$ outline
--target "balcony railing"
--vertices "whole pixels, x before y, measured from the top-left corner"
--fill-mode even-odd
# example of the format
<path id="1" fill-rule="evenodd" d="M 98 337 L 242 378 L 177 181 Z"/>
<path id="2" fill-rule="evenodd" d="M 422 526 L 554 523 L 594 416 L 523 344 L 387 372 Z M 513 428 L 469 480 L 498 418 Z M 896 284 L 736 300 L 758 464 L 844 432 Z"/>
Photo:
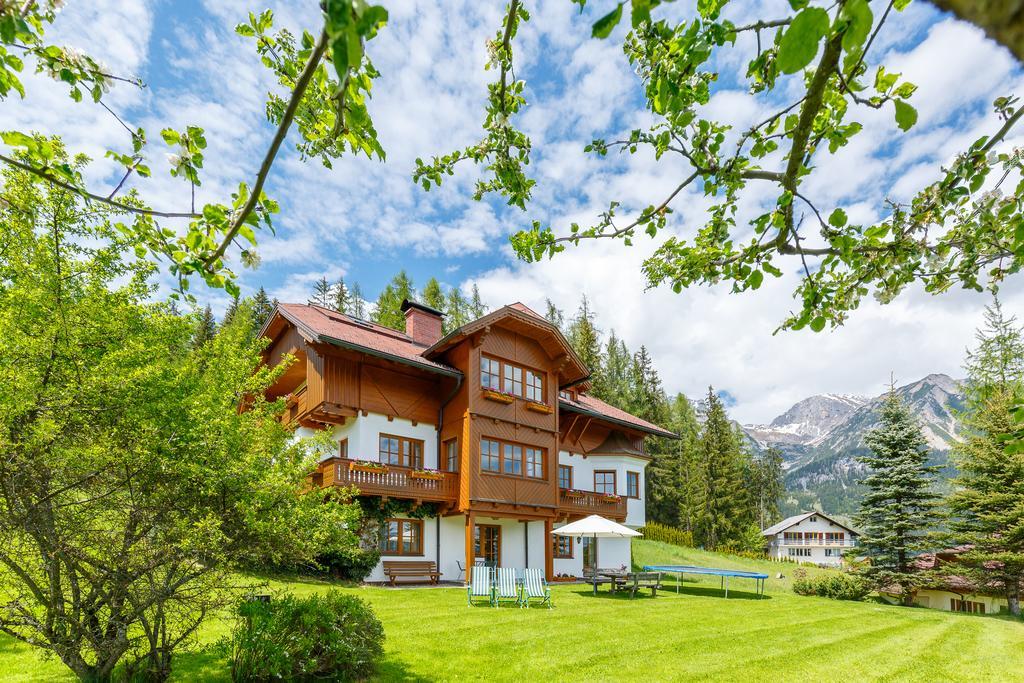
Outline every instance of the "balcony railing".
<path id="1" fill-rule="evenodd" d="M 774 545 L 783 546 L 805 546 L 828 547 L 855 547 L 855 541 L 851 539 L 781 539 L 774 542 Z"/>
<path id="2" fill-rule="evenodd" d="M 413 470 L 393 466 L 377 471 L 369 471 L 353 468 L 353 461 L 346 458 L 333 458 L 323 464 L 321 471 L 323 475 L 323 486 L 354 486 L 364 495 L 381 496 L 439 502 L 456 501 L 459 493 L 458 473 L 441 472 L 433 475 L 416 475 Z"/>
<path id="3" fill-rule="evenodd" d="M 626 498 L 620 497 L 616 500 L 609 500 L 604 494 L 587 491 L 576 491 L 564 489 L 560 489 L 558 506 L 560 511 L 574 516 L 579 515 L 585 516 L 595 514 L 607 517 L 624 519 L 626 515 Z"/>

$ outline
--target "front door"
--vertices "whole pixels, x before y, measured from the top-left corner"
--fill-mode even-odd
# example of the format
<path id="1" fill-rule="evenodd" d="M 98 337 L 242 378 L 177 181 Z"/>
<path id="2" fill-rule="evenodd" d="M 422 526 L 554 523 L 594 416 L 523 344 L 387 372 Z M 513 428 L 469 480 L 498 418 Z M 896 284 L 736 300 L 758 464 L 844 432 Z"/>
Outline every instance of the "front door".
<path id="1" fill-rule="evenodd" d="M 478 560 L 482 558 L 486 566 L 495 567 L 500 566 L 501 536 L 501 530 L 500 526 L 494 525 L 476 525 L 474 535 L 474 556 Z"/>
<path id="2" fill-rule="evenodd" d="M 589 574 L 596 570 L 597 566 L 597 544 L 596 539 L 589 537 L 582 537 L 582 548 L 583 566 L 584 574 Z"/>

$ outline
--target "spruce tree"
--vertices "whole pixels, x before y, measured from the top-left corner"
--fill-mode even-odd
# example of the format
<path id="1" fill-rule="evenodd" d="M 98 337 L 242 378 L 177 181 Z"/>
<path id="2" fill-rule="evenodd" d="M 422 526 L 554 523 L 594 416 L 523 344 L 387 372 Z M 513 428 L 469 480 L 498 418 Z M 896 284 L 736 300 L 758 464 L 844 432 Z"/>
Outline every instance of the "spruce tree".
<path id="1" fill-rule="evenodd" d="M 307 303 L 327 308 L 333 308 L 334 304 L 334 300 L 333 289 L 326 277 L 321 277 L 314 285 L 314 291 Z"/>
<path id="2" fill-rule="evenodd" d="M 697 504 L 696 535 L 707 548 L 714 549 L 738 539 L 742 526 L 743 515 L 746 509 L 743 474 L 740 464 L 741 457 L 732 424 L 718 395 L 709 387 L 704 409 L 704 419 L 699 444 L 699 454 L 702 460 L 702 474 L 700 483 L 699 500 Z"/>
<path id="3" fill-rule="evenodd" d="M 421 297 L 421 302 L 427 306 L 444 313 L 446 300 L 440 284 L 436 278 L 432 277 L 428 281 L 423 290 Z"/>
<path id="4" fill-rule="evenodd" d="M 779 503 L 784 493 L 782 464 L 783 460 L 781 451 L 774 447 L 770 447 L 752 458 L 750 470 L 750 486 L 755 514 L 759 528 L 762 530 L 779 521 L 781 517 Z"/>
<path id="5" fill-rule="evenodd" d="M 444 333 L 446 334 L 461 327 L 471 321 L 468 302 L 458 287 L 453 287 L 449 292 L 445 304 Z"/>
<path id="6" fill-rule="evenodd" d="M 381 325 L 397 330 L 405 330 L 405 317 L 401 309 L 401 305 L 404 300 L 416 300 L 415 293 L 412 281 L 403 268 L 391 281 L 380 294 L 373 310 L 372 320 Z"/>
<path id="7" fill-rule="evenodd" d="M 333 288 L 332 295 L 333 299 L 332 306 L 336 310 L 343 313 L 349 313 L 350 307 L 349 298 L 350 300 L 350 293 L 348 288 L 345 283 L 343 278 L 339 277 Z"/>
<path id="8" fill-rule="evenodd" d="M 917 420 L 891 386 L 881 408 L 880 425 L 865 436 L 865 443 L 871 452 L 856 458 L 870 470 L 860 483 L 866 490 L 854 521 L 861 531 L 856 554 L 866 556 L 870 563 L 861 570 L 877 589 L 898 589 L 904 604 L 911 605 L 915 588 L 923 577 L 912 568 L 913 556 L 927 545 L 926 533 L 932 529 L 937 517 L 934 478 L 938 468 L 927 464 L 928 456 L 927 444 Z"/>
<path id="9" fill-rule="evenodd" d="M 948 503 L 952 514 L 949 526 L 957 543 L 972 546 L 962 557 L 976 583 L 1001 583 L 1011 613 L 1019 617 L 1021 594 L 1024 589 L 1024 454 L 1005 447 L 1006 437 L 1018 427 L 1012 411 L 1024 392 L 1024 336 L 1014 317 L 1007 318 L 997 301 L 986 309 L 984 328 L 976 335 L 978 347 L 969 353 L 965 365 L 967 378 L 963 385 L 966 407 L 959 415 L 965 438 L 953 446 L 953 459 L 960 471 Z"/>
<path id="10" fill-rule="evenodd" d="M 624 342 L 617 337 L 614 330 L 611 330 L 606 344 L 600 372 L 593 380 L 593 393 L 603 400 L 625 410 L 629 410 L 631 396 L 633 395 L 632 376 L 633 359 Z"/>
<path id="11" fill-rule="evenodd" d="M 664 422 L 667 416 L 667 400 L 657 371 L 654 367 L 653 362 L 645 346 L 641 346 L 639 351 L 634 355 L 630 367 L 630 386 L 628 411 L 643 419 L 656 424 Z"/>
<path id="12" fill-rule="evenodd" d="M 205 345 L 213 339 L 216 333 L 217 325 L 210 305 L 207 305 L 197 320 L 195 331 L 193 335 L 193 348 L 199 348 Z"/>
<path id="13" fill-rule="evenodd" d="M 600 374 L 602 365 L 601 360 L 601 348 L 599 332 L 595 325 L 595 317 L 589 306 L 589 302 L 584 294 L 580 306 L 567 331 L 567 340 L 587 368 L 596 376 Z"/>
<path id="14" fill-rule="evenodd" d="M 349 308 L 347 313 L 359 319 L 365 319 L 366 315 L 365 305 L 365 301 L 362 294 L 360 285 L 357 283 L 353 283 L 349 291 Z"/>
<path id="15" fill-rule="evenodd" d="M 679 436 L 679 440 L 664 440 L 647 469 L 647 517 L 653 521 L 682 528 L 692 533 L 694 529 L 695 495 L 697 478 L 693 469 L 696 463 L 694 457 L 700 428 L 691 403 L 682 393 L 676 395 L 668 407 L 669 418 L 664 426 Z"/>
<path id="16" fill-rule="evenodd" d="M 269 317 L 273 310 L 274 304 L 272 304 L 266 292 L 264 287 L 261 286 L 253 297 L 251 323 L 253 327 L 252 332 L 253 336 L 257 335 Z"/>
<path id="17" fill-rule="evenodd" d="M 560 330 L 562 330 L 564 325 L 564 314 L 549 298 L 545 300 L 546 305 L 545 318 L 547 320 Z"/>
<path id="18" fill-rule="evenodd" d="M 472 287 L 469 308 L 470 319 L 475 320 L 480 318 L 487 314 L 487 308 L 483 303 L 479 291 L 478 285 L 474 283 Z"/>
<path id="19" fill-rule="evenodd" d="M 226 326 L 230 324 L 237 314 L 241 297 L 236 293 L 232 298 L 230 303 L 226 311 L 222 322 L 222 326 Z"/>

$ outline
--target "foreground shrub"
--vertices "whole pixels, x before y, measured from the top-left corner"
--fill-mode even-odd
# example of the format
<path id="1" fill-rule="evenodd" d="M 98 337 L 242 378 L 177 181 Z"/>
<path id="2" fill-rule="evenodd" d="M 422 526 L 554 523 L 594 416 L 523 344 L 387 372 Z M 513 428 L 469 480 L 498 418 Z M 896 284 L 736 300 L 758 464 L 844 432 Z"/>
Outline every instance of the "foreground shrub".
<path id="1" fill-rule="evenodd" d="M 324 554 L 318 557 L 317 561 L 324 571 L 334 578 L 361 581 L 365 579 L 377 564 L 380 558 L 380 553 L 375 549 L 369 550 L 356 547 L 352 547 Z"/>
<path id="2" fill-rule="evenodd" d="M 232 680 L 237 681 L 306 680 L 323 678 L 336 681 L 364 680 L 373 672 L 377 661 L 383 654 L 384 631 L 380 622 L 369 606 L 357 597 L 334 591 L 301 599 L 287 594 L 268 602 L 245 602 L 240 609 L 240 618 L 229 640 Z"/>
<path id="3" fill-rule="evenodd" d="M 648 522 L 642 530 L 645 539 L 667 543 L 683 547 L 693 547 L 693 536 L 691 532 L 675 527 L 654 522 Z"/>
<path id="4" fill-rule="evenodd" d="M 797 594 L 823 597 L 840 600 L 860 601 L 870 592 L 870 587 L 867 581 L 861 577 L 853 574 L 837 572 L 831 572 L 809 578 L 803 570 L 797 570 L 793 584 L 793 589 Z"/>

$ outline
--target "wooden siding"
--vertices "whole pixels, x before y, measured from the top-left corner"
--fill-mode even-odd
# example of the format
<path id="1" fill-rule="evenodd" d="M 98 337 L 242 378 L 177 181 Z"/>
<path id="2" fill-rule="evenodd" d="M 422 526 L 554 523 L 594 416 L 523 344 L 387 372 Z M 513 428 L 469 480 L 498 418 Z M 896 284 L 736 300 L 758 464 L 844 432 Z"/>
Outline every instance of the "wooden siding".
<path id="1" fill-rule="evenodd" d="M 559 493 L 558 511 L 560 517 L 564 517 L 570 520 L 595 514 L 621 522 L 625 520 L 627 512 L 627 504 L 626 499 L 621 497 L 616 501 L 607 501 L 602 494 L 588 492 L 583 495 L 568 495 L 564 490 Z"/>

